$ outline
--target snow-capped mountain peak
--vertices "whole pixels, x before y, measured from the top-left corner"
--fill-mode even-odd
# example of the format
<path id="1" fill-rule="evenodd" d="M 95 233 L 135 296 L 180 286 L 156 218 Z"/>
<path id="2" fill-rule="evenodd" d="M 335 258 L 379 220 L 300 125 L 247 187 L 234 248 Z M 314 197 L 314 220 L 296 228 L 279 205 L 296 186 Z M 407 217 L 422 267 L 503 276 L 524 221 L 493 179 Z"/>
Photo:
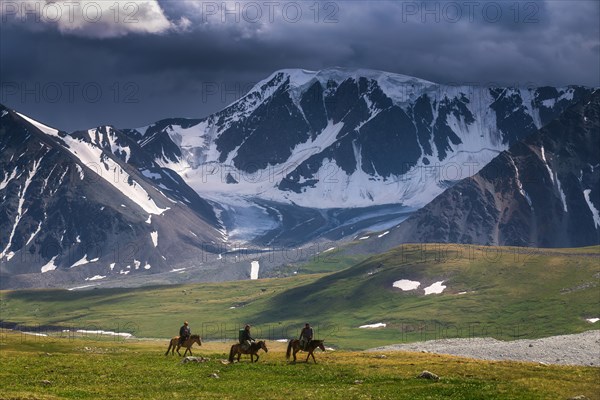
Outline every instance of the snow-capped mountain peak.
<path id="1" fill-rule="evenodd" d="M 286 69 L 277 71 L 258 83 L 244 96 L 221 111 L 201 120 L 166 120 L 145 128 L 135 129 L 145 149 L 153 149 L 156 162 L 176 171 L 199 193 L 219 199 L 232 193 L 312 207 L 330 208 L 340 206 L 357 207 L 396 203 L 417 207 L 424 205 L 453 182 L 475 173 L 496 155 L 518 140 L 534 132 L 591 90 L 583 87 L 549 88 L 506 88 L 441 85 L 404 75 L 365 69 L 352 69 L 335 67 L 317 71 Z"/>

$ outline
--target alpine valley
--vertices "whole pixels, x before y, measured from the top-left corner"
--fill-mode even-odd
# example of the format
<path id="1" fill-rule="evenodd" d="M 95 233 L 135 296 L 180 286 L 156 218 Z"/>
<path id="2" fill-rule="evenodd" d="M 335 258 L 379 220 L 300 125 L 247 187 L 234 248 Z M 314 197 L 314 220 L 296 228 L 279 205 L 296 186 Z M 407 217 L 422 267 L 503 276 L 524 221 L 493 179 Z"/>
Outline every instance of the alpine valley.
<path id="1" fill-rule="evenodd" d="M 1 288 L 90 286 L 100 284 L 123 286 L 153 282 L 216 281 L 278 276 L 291 264 L 303 262 L 337 246 L 350 246 L 368 256 L 407 242 L 439 242 L 554 247 L 600 244 L 600 91 L 582 86 L 518 88 L 442 85 L 407 76 L 371 70 L 332 68 L 314 72 L 296 69 L 280 70 L 255 85 L 247 94 L 219 112 L 201 119 L 171 118 L 135 130 L 108 126 L 67 133 L 0 105 L 0 284 Z"/>

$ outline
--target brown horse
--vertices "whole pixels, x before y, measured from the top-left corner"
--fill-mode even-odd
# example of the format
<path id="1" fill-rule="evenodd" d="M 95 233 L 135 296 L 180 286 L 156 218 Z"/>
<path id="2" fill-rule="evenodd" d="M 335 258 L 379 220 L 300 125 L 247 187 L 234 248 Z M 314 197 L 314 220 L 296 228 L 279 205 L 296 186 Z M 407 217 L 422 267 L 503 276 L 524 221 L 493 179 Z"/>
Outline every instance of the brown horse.
<path id="1" fill-rule="evenodd" d="M 241 344 L 235 344 L 231 346 L 229 358 L 229 362 L 233 364 L 235 355 L 237 355 L 237 361 L 240 361 L 241 354 L 250 354 L 251 358 L 251 362 L 255 362 L 253 357 L 256 356 L 256 362 L 258 361 L 259 357 L 257 353 L 262 348 L 265 352 L 269 352 L 268 351 L 266 344 L 263 340 L 258 342 L 251 343 L 250 347 L 246 349 L 243 349 Z"/>
<path id="2" fill-rule="evenodd" d="M 306 346 L 305 350 L 300 348 L 300 340 L 296 339 L 293 339 L 289 341 L 286 354 L 286 359 L 289 359 L 293 348 L 293 361 L 296 362 L 296 354 L 300 351 L 307 351 L 308 355 L 306 361 L 307 363 L 311 355 L 315 364 L 316 362 L 314 355 L 314 351 L 318 348 L 325 352 L 324 340 L 311 340 Z"/>
<path id="3" fill-rule="evenodd" d="M 192 335 L 180 345 L 179 340 L 179 336 L 173 337 L 170 341 L 169 346 L 165 354 L 165 356 L 169 354 L 169 350 L 173 356 L 175 351 L 181 356 L 179 351 L 181 347 L 185 347 L 186 349 L 183 356 L 185 356 L 189 350 L 190 355 L 192 355 L 192 351 L 191 348 L 194 343 L 196 343 L 200 346 L 202 345 L 201 340 L 199 335 L 196 334 Z"/>

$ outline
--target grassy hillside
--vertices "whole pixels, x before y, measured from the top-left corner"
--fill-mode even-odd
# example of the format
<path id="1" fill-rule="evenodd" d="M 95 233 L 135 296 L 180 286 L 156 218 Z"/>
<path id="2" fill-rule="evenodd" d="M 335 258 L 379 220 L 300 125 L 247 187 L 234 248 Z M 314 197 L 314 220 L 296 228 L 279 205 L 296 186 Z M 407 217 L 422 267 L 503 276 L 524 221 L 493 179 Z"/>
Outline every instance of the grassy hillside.
<path id="1" fill-rule="evenodd" d="M 5 331 L 0 333 L 0 398 L 5 399 L 233 399 L 245 398 L 266 399 L 408 399 L 412 400 L 427 399 L 564 399 L 580 395 L 590 399 L 599 399 L 598 368 L 586 367 L 544 366 L 532 363 L 490 362 L 420 353 L 387 353 L 384 359 L 379 353 L 335 352 L 317 353 L 318 364 L 288 363 L 284 356 L 283 345 L 271 344 L 268 354 L 261 352 L 260 362 L 251 365 L 246 357 L 239 363 L 226 365 L 221 362 L 227 349 L 224 344 L 210 343 L 195 349 L 194 354 L 210 358 L 209 362 L 198 364 L 181 364 L 179 357 L 163 356 L 163 342 L 73 340 L 21 335 Z M 415 378 L 423 369 L 439 374 L 440 380 L 436 382 Z"/>
<path id="2" fill-rule="evenodd" d="M 176 334 L 184 318 L 190 321 L 193 331 L 211 340 L 234 339 L 241 324 L 254 323 L 254 335 L 271 339 L 286 338 L 297 335 L 303 323 L 309 320 L 316 328 L 318 337 L 326 339 L 328 345 L 350 349 L 361 349 L 392 343 L 451 337 L 492 336 L 501 339 L 532 338 L 565 333 L 575 333 L 594 328 L 600 323 L 592 324 L 585 319 L 600 317 L 600 248 L 544 250 L 454 245 L 405 245 L 338 272 L 304 275 L 278 279 L 129 289 L 102 289 L 83 291 L 45 290 L 0 292 L 0 309 L 3 320 L 29 325 L 58 325 L 69 328 L 100 329 L 129 332 L 142 337 L 168 337 Z M 393 282 L 402 279 L 421 282 L 417 290 L 405 291 L 392 287 Z M 441 280 L 446 287 L 441 294 L 424 295 L 423 288 Z M 360 325 L 384 322 L 388 327 L 380 329 L 358 329 Z"/>

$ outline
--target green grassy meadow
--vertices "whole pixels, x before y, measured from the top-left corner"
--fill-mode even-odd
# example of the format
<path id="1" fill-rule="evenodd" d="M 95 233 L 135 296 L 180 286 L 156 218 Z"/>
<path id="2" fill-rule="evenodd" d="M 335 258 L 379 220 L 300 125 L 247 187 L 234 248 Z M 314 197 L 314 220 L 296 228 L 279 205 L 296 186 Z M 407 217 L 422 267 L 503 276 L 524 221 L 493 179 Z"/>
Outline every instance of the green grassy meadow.
<path id="1" fill-rule="evenodd" d="M 589 399 L 600 399 L 599 369 L 591 367 L 547 366 L 531 363 L 493 362 L 430 354 L 395 352 L 382 354 L 342 351 L 317 352 L 317 364 L 300 362 L 293 364 L 285 360 L 284 344 L 270 342 L 268 354 L 261 351 L 259 363 L 251 364 L 245 355 L 240 363 L 228 364 L 222 362 L 227 356 L 228 343 L 210 342 L 194 348 L 194 355 L 208 357 L 208 362 L 181 364 L 181 357 L 164 356 L 166 341 L 110 340 L 96 340 L 88 338 L 69 338 L 39 337 L 3 330 L 0 334 L 0 399 L 233 399 L 244 398 L 267 399 L 461 399 L 564 399 L 582 394 Z M 422 370 L 429 370 L 441 376 L 438 382 L 415 378 Z"/>
<path id="2" fill-rule="evenodd" d="M 314 325 L 318 337 L 326 340 L 328 347 L 358 350 L 394 343 L 454 337 L 490 336 L 505 340 L 575 333 L 597 328 L 585 320 L 600 315 L 600 259 L 596 255 L 600 248 L 540 250 L 451 245 L 405 245 L 338 271 L 323 273 L 300 273 L 292 277 L 230 282 L 115 289 L 99 289 L 79 291 L 53 290 L 0 291 L 1 319 L 33 328 L 53 324 L 68 329 L 108 330 L 131 333 L 138 337 L 164 338 L 176 335 L 183 320 L 189 320 L 194 332 L 209 340 L 234 340 L 240 326 L 246 323 L 254 324 L 253 335 L 271 340 L 295 337 L 306 320 Z M 418 291 L 403 291 L 391 285 L 398 279 L 411 279 L 422 283 Z M 425 295 L 421 288 L 441 280 L 446 287 L 442 294 Z M 384 329 L 358 329 L 361 325 L 380 322 L 388 324 Z M 311 265 L 310 269 L 318 270 L 318 265 Z"/>

